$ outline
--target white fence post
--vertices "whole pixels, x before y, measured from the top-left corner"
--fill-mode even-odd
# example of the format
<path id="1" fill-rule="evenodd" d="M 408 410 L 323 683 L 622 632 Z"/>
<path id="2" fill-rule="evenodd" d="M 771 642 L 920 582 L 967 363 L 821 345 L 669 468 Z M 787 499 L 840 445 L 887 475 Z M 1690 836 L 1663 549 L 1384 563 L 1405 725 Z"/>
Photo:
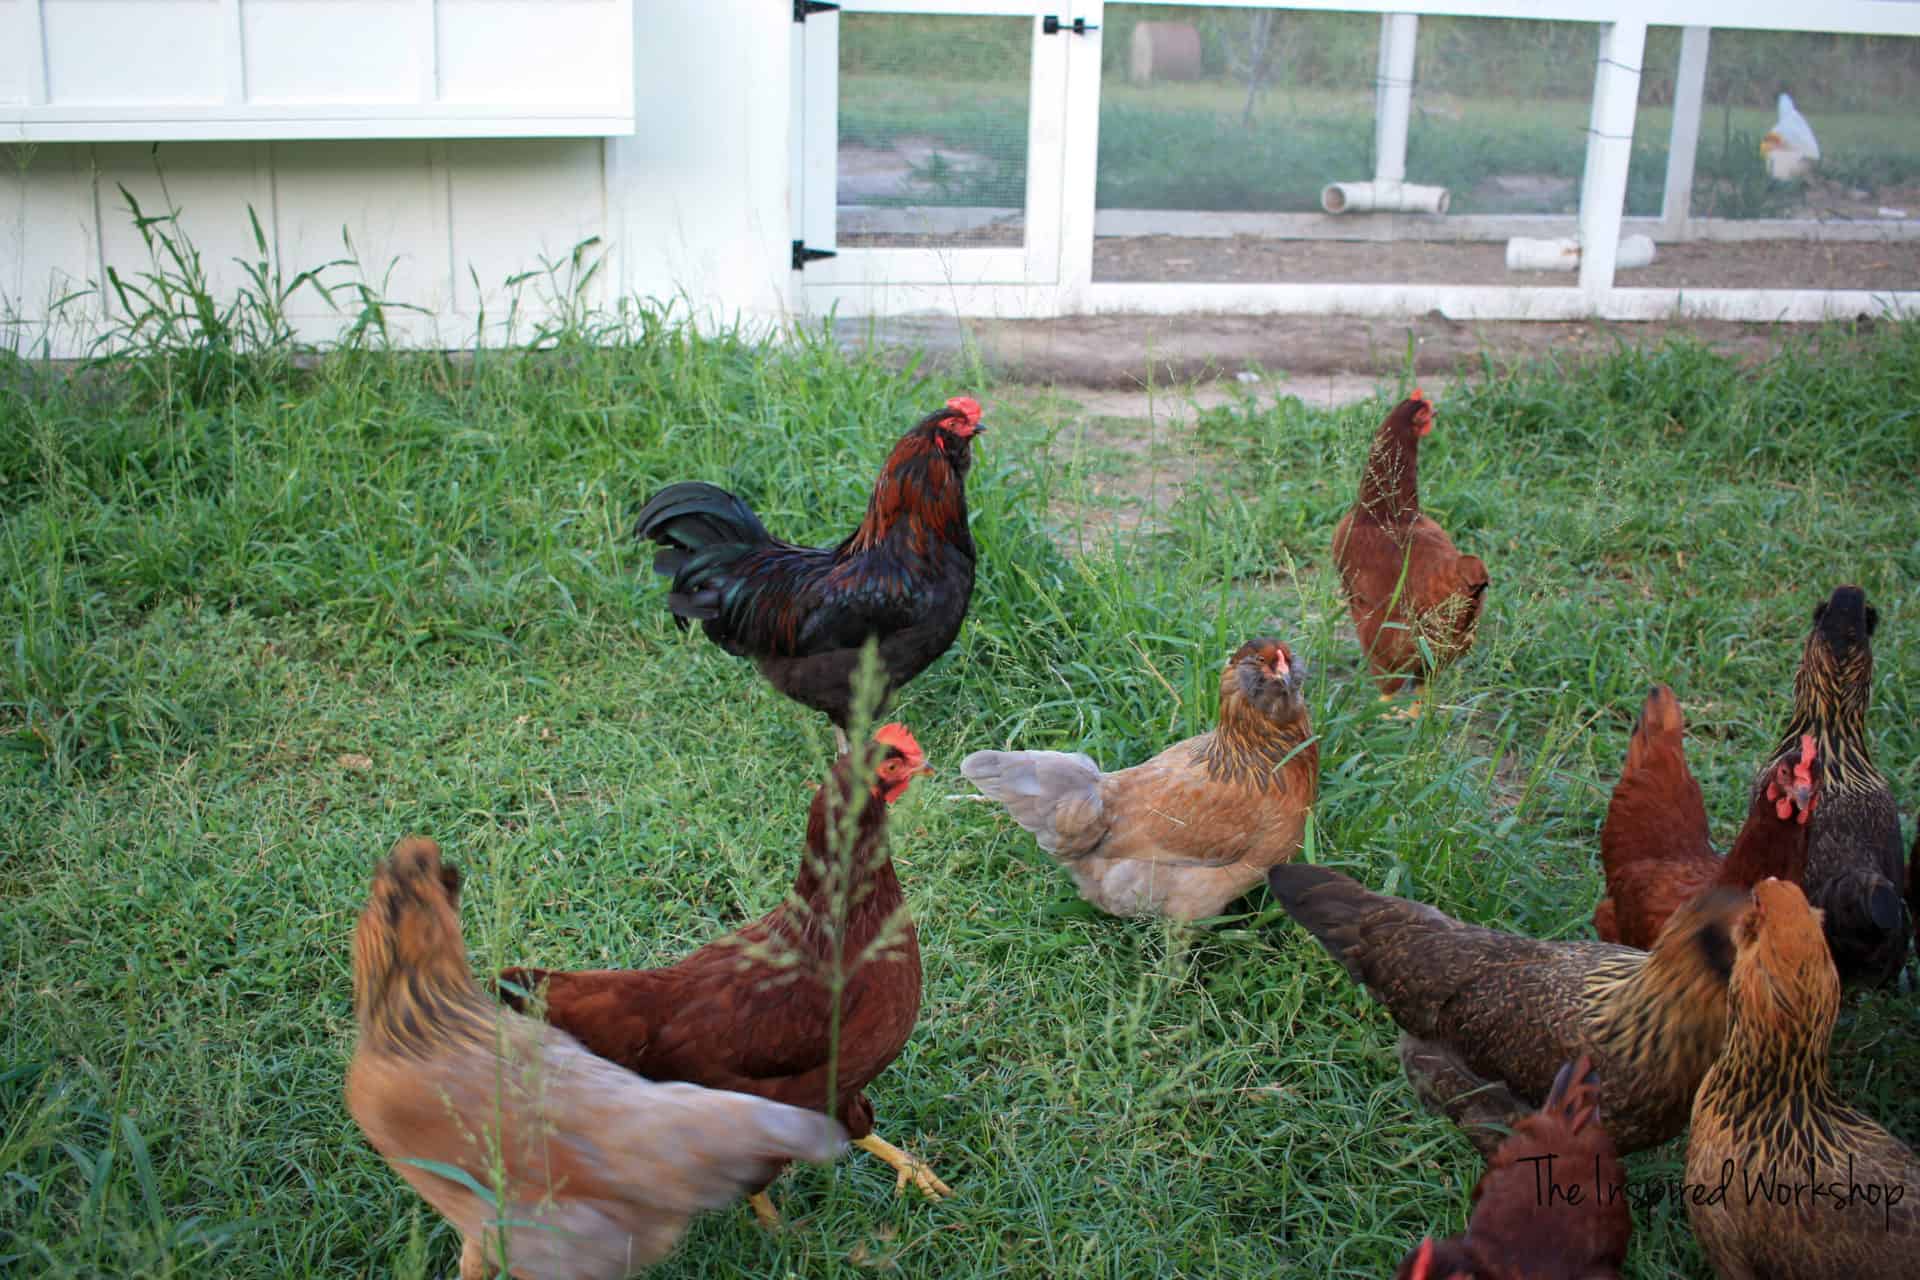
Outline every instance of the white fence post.
<path id="1" fill-rule="evenodd" d="M 1690 239 L 1690 207 L 1704 97 L 1704 85 L 1709 51 L 1710 27 L 1688 26 L 1683 31 L 1675 82 L 1675 95 L 1662 209 L 1662 237 L 1671 240 Z"/>
<path id="2" fill-rule="evenodd" d="M 1382 15 L 1376 83 L 1376 158 L 1374 178 L 1376 182 L 1403 182 L 1406 176 L 1406 157 L 1419 17 L 1413 14 L 1390 13 Z"/>
<path id="3" fill-rule="evenodd" d="M 1645 47 L 1646 22 L 1622 20 L 1602 27 L 1579 213 L 1581 248 L 1579 286 L 1596 312 L 1612 287 L 1623 215 L 1640 74 Z"/>
<path id="4" fill-rule="evenodd" d="M 1060 247 L 1058 284 L 1059 314 L 1088 311 L 1087 292 L 1092 283 L 1096 209 L 1097 161 L 1102 69 L 1102 36 L 1097 29 L 1105 26 L 1104 0 L 1074 0 L 1072 16 L 1085 19 L 1091 31 L 1085 36 L 1068 37 L 1067 55 L 1065 125 L 1066 142 L 1061 179 Z"/>

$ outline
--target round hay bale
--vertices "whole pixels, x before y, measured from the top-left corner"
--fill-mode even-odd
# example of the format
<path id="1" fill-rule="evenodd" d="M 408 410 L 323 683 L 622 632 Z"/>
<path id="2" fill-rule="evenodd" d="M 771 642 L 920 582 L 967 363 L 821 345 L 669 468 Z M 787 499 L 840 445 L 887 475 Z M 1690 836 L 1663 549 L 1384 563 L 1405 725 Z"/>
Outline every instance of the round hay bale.
<path id="1" fill-rule="evenodd" d="M 1173 22 L 1139 22 L 1133 29 L 1130 54 L 1130 80 L 1135 83 L 1145 83 L 1155 80 L 1195 80 L 1201 75 L 1201 44 L 1199 32 L 1193 24 Z"/>

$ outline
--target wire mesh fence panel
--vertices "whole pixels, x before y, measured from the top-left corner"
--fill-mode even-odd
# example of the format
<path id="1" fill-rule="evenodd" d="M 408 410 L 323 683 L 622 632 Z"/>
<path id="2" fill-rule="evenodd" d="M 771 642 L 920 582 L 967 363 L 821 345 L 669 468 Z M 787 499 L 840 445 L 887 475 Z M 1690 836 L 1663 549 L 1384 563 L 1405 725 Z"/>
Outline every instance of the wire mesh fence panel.
<path id="1" fill-rule="evenodd" d="M 1507 272 L 1506 241 L 1513 236 L 1567 237 L 1575 230 L 1598 35 L 1595 24 L 1423 17 L 1231 7 L 1197 8 L 1123 3 L 1106 5 L 1096 205 L 1095 281 L 1571 285 L 1565 270 Z"/>
<path id="2" fill-rule="evenodd" d="M 1028 129 L 1033 26 L 1031 18 L 847 13 L 840 18 L 836 232 L 840 247 L 1020 246 L 1025 242 Z"/>
<path id="3" fill-rule="evenodd" d="M 1407 148 L 1408 180 L 1445 187 L 1451 195 L 1449 211 L 1457 215 L 1576 216 L 1585 157 L 1599 30 L 1594 24 L 1481 18 L 1433 17 L 1420 20 Z"/>
<path id="4" fill-rule="evenodd" d="M 1795 32 L 1715 30 L 1703 36 L 1705 57 L 1689 69 L 1679 28 L 1650 28 L 1640 92 L 1627 213 L 1631 216 L 1661 217 L 1659 258 L 1644 271 L 1620 275 L 1621 285 L 1646 287 L 1888 290 L 1920 288 L 1920 53 L 1920 39 Z M 1690 180 L 1671 155 L 1688 144 L 1673 132 L 1690 80 L 1699 107 Z M 1685 181 L 1684 199 L 1668 188 Z"/>

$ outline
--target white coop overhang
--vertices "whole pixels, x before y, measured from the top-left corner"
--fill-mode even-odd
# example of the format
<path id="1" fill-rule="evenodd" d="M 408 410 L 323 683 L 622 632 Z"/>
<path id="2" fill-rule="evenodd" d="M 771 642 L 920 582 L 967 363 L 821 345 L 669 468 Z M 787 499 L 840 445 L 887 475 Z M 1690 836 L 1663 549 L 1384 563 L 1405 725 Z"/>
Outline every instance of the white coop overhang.
<path id="1" fill-rule="evenodd" d="M 0 141 L 73 142 L 608 136 L 634 131 L 633 0 L 0 0 Z"/>

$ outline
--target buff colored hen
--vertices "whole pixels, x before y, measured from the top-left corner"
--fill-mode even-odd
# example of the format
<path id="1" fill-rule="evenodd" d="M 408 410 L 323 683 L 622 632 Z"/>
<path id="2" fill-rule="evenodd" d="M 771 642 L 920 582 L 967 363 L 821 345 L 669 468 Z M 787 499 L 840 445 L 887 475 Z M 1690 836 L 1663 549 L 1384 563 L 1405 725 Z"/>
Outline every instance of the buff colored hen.
<path id="1" fill-rule="evenodd" d="M 346 1080 L 346 1105 L 374 1148 L 462 1234 L 461 1280 L 494 1276 L 502 1263 L 519 1280 L 620 1280 L 668 1254 L 696 1212 L 723 1206 L 754 1189 L 789 1160 L 827 1161 L 842 1148 L 844 1134 L 827 1116 L 744 1094 L 641 1079 L 590 1053 L 569 1035 L 499 1007 L 480 993 L 470 974 L 458 914 L 460 876 L 429 839 L 408 838 L 377 869 L 354 939 L 354 1002 L 360 1034 Z"/>

